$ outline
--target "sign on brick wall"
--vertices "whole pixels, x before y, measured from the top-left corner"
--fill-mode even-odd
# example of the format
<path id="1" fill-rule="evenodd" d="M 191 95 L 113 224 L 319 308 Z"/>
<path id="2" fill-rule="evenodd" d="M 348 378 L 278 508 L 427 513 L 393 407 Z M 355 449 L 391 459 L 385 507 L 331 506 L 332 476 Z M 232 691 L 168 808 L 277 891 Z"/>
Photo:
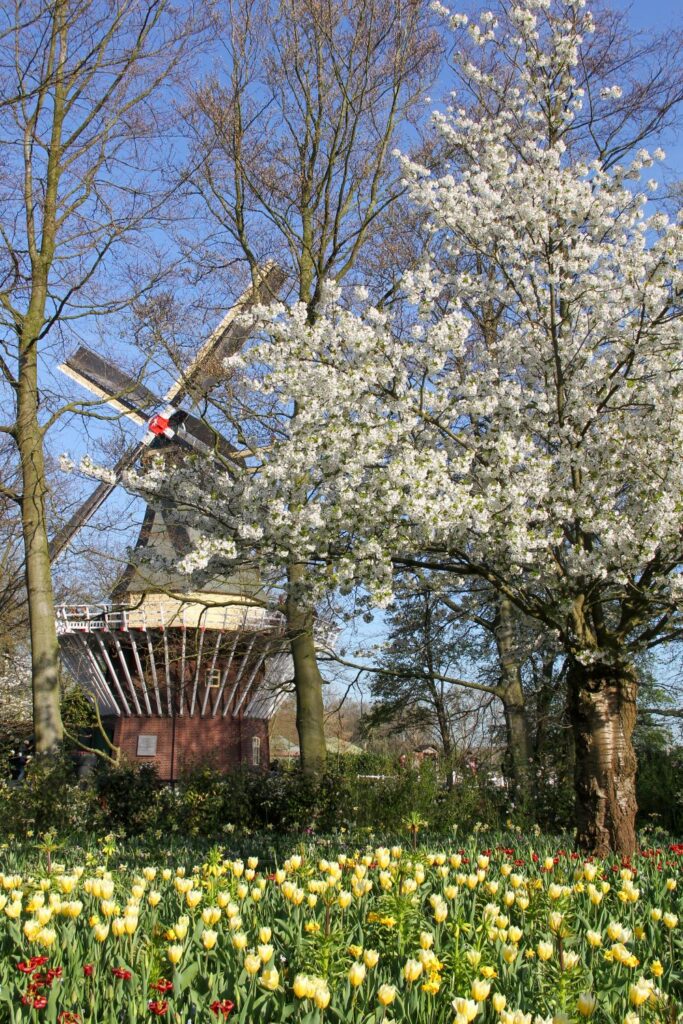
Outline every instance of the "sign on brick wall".
<path id="1" fill-rule="evenodd" d="M 137 739 L 137 756 L 156 756 L 157 750 L 157 735 L 146 735 L 140 734 Z"/>

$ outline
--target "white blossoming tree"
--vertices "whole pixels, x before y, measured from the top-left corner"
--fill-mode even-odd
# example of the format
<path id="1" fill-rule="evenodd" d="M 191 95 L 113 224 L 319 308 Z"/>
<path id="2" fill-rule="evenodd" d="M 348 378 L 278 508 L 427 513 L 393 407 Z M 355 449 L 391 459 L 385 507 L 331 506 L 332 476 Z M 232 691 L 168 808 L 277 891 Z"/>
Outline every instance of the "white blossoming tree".
<path id="1" fill-rule="evenodd" d="M 509 71 L 498 111 L 483 119 L 455 106 L 436 121 L 450 164 L 439 174 L 405 163 L 414 202 L 423 210 L 434 234 L 434 257 L 405 280 L 414 320 L 407 337 L 387 315 L 369 307 L 361 315 L 341 307 L 333 293 L 315 325 L 307 322 L 303 308 L 270 313 L 270 342 L 250 353 L 253 389 L 280 404 L 282 430 L 259 471 L 243 483 L 244 508 L 273 510 L 259 525 L 274 559 L 285 537 L 330 585 L 349 588 L 362 581 L 381 603 L 390 596 L 396 563 L 480 577 L 553 632 L 569 659 L 569 698 L 577 751 L 577 815 L 581 843 L 599 852 L 634 849 L 635 759 L 631 742 L 638 684 L 632 660 L 637 651 L 665 641 L 677 625 L 680 592 L 683 422 L 680 308 L 682 236 L 680 226 L 660 213 L 648 214 L 646 196 L 637 186 L 642 172 L 660 156 L 642 151 L 626 165 L 579 157 L 567 140 L 585 102 L 575 74 L 579 44 L 592 25 L 580 2 L 564 2 L 560 18 L 545 0 L 516 0 L 509 12 L 517 31 L 497 36 L 495 18 L 484 15 L 471 36 L 495 55 L 488 79 L 484 61 L 463 68 L 485 90 L 502 89 L 501 66 Z M 308 498 L 293 502 L 305 478 Z M 620 99 L 617 86 L 601 99 Z"/>
<path id="2" fill-rule="evenodd" d="M 233 360 L 232 373 L 242 373 L 245 406 L 268 413 L 258 418 L 261 445 L 245 473 L 181 464 L 149 484 L 172 492 L 182 514 L 211 537 L 203 563 L 216 572 L 229 539 L 255 552 L 264 565 L 285 568 L 289 559 L 309 567 L 307 586 L 344 591 L 362 584 L 380 605 L 390 600 L 397 565 L 478 577 L 548 630 L 568 660 L 569 704 L 576 746 L 577 823 L 580 842 L 599 853 L 635 848 L 635 760 L 632 743 L 638 685 L 634 659 L 639 651 L 667 642 L 680 628 L 683 405 L 681 227 L 660 212 L 650 213 L 639 178 L 660 156 L 643 151 L 621 165 L 618 144 L 591 146 L 588 110 L 622 102 L 618 82 L 594 97 L 581 84 L 580 54 L 593 25 L 580 0 L 512 0 L 502 27 L 489 12 L 467 28 L 481 60 L 463 51 L 458 74 L 470 87 L 467 102 L 436 117 L 442 163 L 438 172 L 404 162 L 413 202 L 433 235 L 432 253 L 421 269 L 405 277 L 406 301 L 399 317 L 368 306 L 362 294 L 351 309 L 330 288 L 311 323 L 304 304 L 263 311 L 266 340 Z"/>

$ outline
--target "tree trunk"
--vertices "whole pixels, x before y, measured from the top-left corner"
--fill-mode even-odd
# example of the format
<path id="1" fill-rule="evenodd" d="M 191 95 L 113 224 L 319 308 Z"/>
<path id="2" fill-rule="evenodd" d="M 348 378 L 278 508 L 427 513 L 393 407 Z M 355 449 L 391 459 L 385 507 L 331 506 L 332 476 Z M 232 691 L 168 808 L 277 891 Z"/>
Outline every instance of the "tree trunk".
<path id="1" fill-rule="evenodd" d="M 501 675 L 499 690 L 504 709 L 507 742 L 515 796 L 518 803 L 523 806 L 529 804 L 531 798 L 530 771 L 531 755 L 528 724 L 520 670 L 515 645 L 513 610 L 510 601 L 504 597 L 499 597 L 494 630 Z"/>
<path id="2" fill-rule="evenodd" d="M 439 691 L 439 683 L 430 678 L 430 685 L 432 692 L 434 706 L 444 759 L 450 764 L 453 751 L 452 737 L 449 718 L 446 709 L 444 700 L 442 695 Z"/>
<path id="3" fill-rule="evenodd" d="M 25 554 L 25 570 L 31 642 L 34 735 L 36 751 L 40 753 L 51 752 L 63 741 L 63 731 L 60 708 L 59 667 L 59 648 L 57 638 L 46 519 L 46 485 L 42 434 L 38 417 L 37 351 L 37 330 L 32 330 L 28 316 L 20 344 L 19 375 L 15 437 L 20 456 L 22 476 L 22 524 Z"/>
<path id="4" fill-rule="evenodd" d="M 632 666 L 583 665 L 573 660 L 569 670 L 569 711 L 573 729 L 576 754 L 575 774 L 577 841 L 582 848 L 599 856 L 615 852 L 632 855 L 636 846 L 635 825 L 636 805 L 636 757 L 632 742 L 632 736 L 636 718 L 637 679 Z"/>
<path id="5" fill-rule="evenodd" d="M 531 797 L 530 772 L 530 753 L 528 723 L 523 697 L 519 700 L 519 693 L 507 691 L 503 702 L 506 730 L 506 735 L 515 795 L 520 810 L 527 805 Z M 518 688 L 521 694 L 521 682 Z"/>
<path id="6" fill-rule="evenodd" d="M 319 775 L 325 767 L 326 749 L 324 730 L 324 711 L 322 691 L 323 680 L 318 667 L 314 634 L 315 612 L 300 595 L 300 583 L 304 569 L 298 565 L 291 565 L 288 574 L 288 596 L 286 605 L 288 632 L 294 669 L 294 681 L 297 705 L 296 722 L 299 741 L 301 768 L 304 773 L 312 776 Z"/>
<path id="7" fill-rule="evenodd" d="M 537 765 L 541 764 L 543 756 L 546 752 L 548 724 L 550 720 L 551 705 L 553 694 L 553 669 L 556 658 L 552 657 L 543 660 L 540 677 L 537 681 L 535 709 L 535 725 L 533 747 L 533 756 Z"/>

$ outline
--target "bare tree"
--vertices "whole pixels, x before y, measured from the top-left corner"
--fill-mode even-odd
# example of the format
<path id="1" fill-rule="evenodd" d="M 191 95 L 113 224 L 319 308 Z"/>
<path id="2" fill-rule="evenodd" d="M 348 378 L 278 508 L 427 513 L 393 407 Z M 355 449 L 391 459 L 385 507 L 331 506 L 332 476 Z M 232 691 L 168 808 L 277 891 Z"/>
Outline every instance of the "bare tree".
<path id="1" fill-rule="evenodd" d="M 441 43 L 429 24 L 428 5 L 420 0 L 228 0 L 222 66 L 189 96 L 187 119 L 192 155 L 185 174 L 190 193 L 199 201 L 201 235 L 184 241 L 199 276 L 209 275 L 215 292 L 215 276 L 240 263 L 253 273 L 261 260 L 275 259 L 288 271 L 295 299 L 305 304 L 310 322 L 314 321 L 325 281 L 358 280 L 372 237 L 388 219 L 403 190 L 398 169 L 389 157 L 397 142 L 408 143 L 407 125 L 419 109 L 422 87 L 435 74 Z M 307 568 L 292 559 L 288 569 L 285 605 L 294 666 L 302 768 L 318 772 L 325 759 L 322 679 L 317 663 L 314 636 L 315 613 L 301 587 Z M 250 410 L 227 409 L 242 425 Z"/>
<path id="2" fill-rule="evenodd" d="M 0 147 L 4 175 L 0 190 L 0 367 L 9 417 L 0 427 L 16 444 L 21 470 L 17 485 L 3 486 L 2 494 L 20 506 L 31 640 L 34 718 L 37 751 L 49 751 L 62 740 L 59 706 L 58 658 L 48 540 L 45 434 L 57 418 L 76 407 L 66 402 L 43 408 L 40 371 L 50 345 L 96 317 L 121 311 L 159 276 L 161 265 L 148 238 L 158 221 L 162 195 L 164 91 L 160 88 L 186 60 L 196 26 L 188 14 L 179 15 L 167 0 L 125 0 L 115 5 L 99 0 L 17 0 L 0 14 Z"/>

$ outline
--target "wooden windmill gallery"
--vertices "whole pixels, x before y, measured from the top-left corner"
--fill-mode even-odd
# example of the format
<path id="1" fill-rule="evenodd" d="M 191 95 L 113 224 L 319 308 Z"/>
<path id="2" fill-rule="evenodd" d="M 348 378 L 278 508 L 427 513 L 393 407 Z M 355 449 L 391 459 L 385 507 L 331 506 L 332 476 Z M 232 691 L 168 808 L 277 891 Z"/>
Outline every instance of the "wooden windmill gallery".
<path id="1" fill-rule="evenodd" d="M 62 658 L 71 676 L 92 694 L 114 745 L 132 762 L 154 764 L 161 780 L 174 781 L 183 768 L 205 763 L 225 772 L 242 764 L 261 770 L 269 765 L 268 725 L 283 697 L 281 682 L 289 660 L 282 650 L 283 616 L 265 605 L 260 581 L 246 569 L 196 592 L 182 575 L 153 567 L 179 560 L 193 545 L 188 530 L 174 523 L 170 512 L 147 506 L 140 529 L 135 560 L 125 569 L 108 600 L 97 606 L 62 606 L 57 609 L 57 626 Z M 142 441 L 123 454 L 114 468 L 112 480 L 101 483 L 51 543 L 55 558 L 113 491 L 121 477 L 151 449 L 172 455 L 181 448 L 197 450 L 209 459 L 216 450 L 229 459 L 233 450 L 227 440 L 181 406 L 205 394 L 220 372 L 224 358 L 238 350 L 249 335 L 247 313 L 253 305 L 271 300 L 283 286 L 283 273 L 272 264 L 263 269 L 256 283 L 241 297 L 162 400 L 99 355 L 82 347 L 59 368 L 74 380 L 147 429 Z"/>

